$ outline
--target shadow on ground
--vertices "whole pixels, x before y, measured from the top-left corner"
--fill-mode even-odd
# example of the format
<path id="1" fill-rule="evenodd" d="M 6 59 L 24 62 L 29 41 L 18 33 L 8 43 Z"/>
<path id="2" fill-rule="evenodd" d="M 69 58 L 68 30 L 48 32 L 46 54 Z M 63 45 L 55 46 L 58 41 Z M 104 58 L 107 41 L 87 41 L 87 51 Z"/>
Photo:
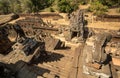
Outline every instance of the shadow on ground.
<path id="1" fill-rule="evenodd" d="M 33 64 L 37 64 L 46 62 L 50 62 L 59 61 L 62 57 L 63 59 L 64 55 L 56 53 L 51 52 L 47 52 L 48 55 L 46 56 L 41 56 L 33 61 L 32 62 Z"/>
<path id="2" fill-rule="evenodd" d="M 39 67 L 38 66 L 29 64 L 23 61 L 18 61 L 17 63 L 13 64 L 9 64 L 1 63 L 0 61 L 0 78 L 37 78 L 37 76 L 43 76 L 44 73 L 50 73 L 50 70 Z"/>
<path id="3" fill-rule="evenodd" d="M 72 48 L 68 46 L 65 46 L 67 47 L 63 47 L 56 50 L 68 50 Z"/>

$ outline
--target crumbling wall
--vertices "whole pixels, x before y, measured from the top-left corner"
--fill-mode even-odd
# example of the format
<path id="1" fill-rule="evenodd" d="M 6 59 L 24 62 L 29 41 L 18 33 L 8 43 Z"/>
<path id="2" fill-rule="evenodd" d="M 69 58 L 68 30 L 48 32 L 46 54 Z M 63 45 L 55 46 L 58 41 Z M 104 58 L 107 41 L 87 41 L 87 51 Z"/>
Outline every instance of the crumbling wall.
<path id="1" fill-rule="evenodd" d="M 99 33 L 98 34 L 102 32 L 109 33 L 114 37 L 116 37 L 120 38 L 120 29 L 116 30 L 112 30 L 100 28 L 89 28 L 89 32 L 95 33 Z"/>
<path id="2" fill-rule="evenodd" d="M 10 49 L 12 45 L 12 41 L 10 39 L 10 35 L 14 35 L 15 37 L 15 34 L 14 33 L 10 33 L 10 32 L 14 32 L 14 30 L 12 31 L 8 30 L 11 28 L 7 25 L 0 27 L 0 53 L 5 54 L 9 52 L 9 48 Z"/>
<path id="3" fill-rule="evenodd" d="M 87 39 L 86 44 L 83 50 L 83 73 L 86 73 L 84 74 L 95 76 L 97 78 L 108 78 L 112 77 L 110 63 L 111 59 L 110 61 L 110 55 L 106 53 L 105 48 L 106 44 L 111 40 L 111 35 L 110 35 L 106 33 L 100 34 L 101 33 L 97 34 L 96 35 L 91 37 Z"/>
<path id="4" fill-rule="evenodd" d="M 98 21 L 107 22 L 120 22 L 120 15 L 103 15 L 101 16 L 97 16 L 96 20 Z"/>
<path id="5" fill-rule="evenodd" d="M 83 39 L 84 37 L 84 24 L 83 11 L 82 10 L 78 10 L 77 12 L 71 14 L 70 17 L 70 26 L 68 32 L 67 30 L 67 34 L 65 34 L 66 39 L 69 40 L 70 40 L 75 37 Z"/>

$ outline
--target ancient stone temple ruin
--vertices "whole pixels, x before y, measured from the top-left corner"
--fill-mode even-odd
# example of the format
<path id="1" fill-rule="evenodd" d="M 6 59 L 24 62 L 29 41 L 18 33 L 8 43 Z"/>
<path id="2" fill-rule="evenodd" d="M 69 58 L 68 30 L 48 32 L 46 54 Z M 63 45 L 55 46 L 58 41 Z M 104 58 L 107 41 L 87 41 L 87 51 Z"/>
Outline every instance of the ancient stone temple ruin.
<path id="1" fill-rule="evenodd" d="M 24 19 L 17 20 L 14 24 L 1 23 L 0 28 L 0 78 L 120 78 L 120 28 L 117 30 L 113 30 L 96 28 L 87 26 L 84 25 L 84 21 L 83 10 L 79 10 L 75 12 L 73 12 L 70 16 L 70 21 L 69 25 L 55 25 L 46 23 L 40 16 L 42 15 L 23 15 Z M 55 19 L 54 21 L 59 21 Z M 54 15 L 53 13 L 51 17 Z"/>
<path id="2" fill-rule="evenodd" d="M 71 39 L 76 37 L 77 38 L 83 40 L 84 36 L 84 22 L 83 11 L 81 10 L 76 11 L 78 12 L 73 12 L 70 16 L 70 25 L 69 23 L 70 26 L 68 30 L 67 39 L 66 37 L 67 40 L 71 40 Z"/>

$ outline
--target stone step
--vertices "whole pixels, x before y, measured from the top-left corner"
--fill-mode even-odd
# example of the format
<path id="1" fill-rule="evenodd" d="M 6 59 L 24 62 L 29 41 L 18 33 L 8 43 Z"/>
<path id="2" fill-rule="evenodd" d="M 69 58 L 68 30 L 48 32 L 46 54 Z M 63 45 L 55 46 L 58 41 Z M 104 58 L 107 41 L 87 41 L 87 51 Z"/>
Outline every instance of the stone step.
<path id="1" fill-rule="evenodd" d="M 68 73 L 70 72 L 63 70 L 62 70 L 58 68 L 56 68 L 50 65 L 44 64 L 45 65 L 41 64 L 38 64 L 38 66 L 49 70 L 52 72 L 54 72 L 54 74 L 59 75 L 63 75 L 61 76 L 67 77 Z"/>
<path id="2" fill-rule="evenodd" d="M 51 68 L 55 68 L 60 71 L 69 72 L 69 70 L 66 70 L 65 65 L 63 66 L 65 67 L 54 66 L 56 65 L 50 64 L 44 64 L 42 65 L 53 67 Z"/>

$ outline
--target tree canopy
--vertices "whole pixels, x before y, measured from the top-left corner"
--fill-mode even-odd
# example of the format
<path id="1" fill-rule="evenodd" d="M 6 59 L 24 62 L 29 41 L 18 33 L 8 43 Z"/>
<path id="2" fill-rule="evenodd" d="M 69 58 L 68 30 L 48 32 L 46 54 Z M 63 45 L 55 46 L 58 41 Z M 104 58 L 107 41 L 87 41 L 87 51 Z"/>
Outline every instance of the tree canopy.
<path id="1" fill-rule="evenodd" d="M 120 0 L 0 0 L 0 14 L 16 13 L 29 13 L 38 12 L 43 9 L 53 6 L 53 4 L 57 5 L 58 11 L 61 12 L 71 13 L 73 11 L 77 9 L 79 4 L 91 4 L 90 8 L 89 9 L 90 11 L 94 11 L 95 13 L 95 11 L 99 13 L 99 12 L 103 12 L 107 10 L 107 6 L 108 8 L 116 5 L 120 5 Z M 53 8 L 50 9 L 53 10 Z"/>
<path id="2" fill-rule="evenodd" d="M 73 1 L 75 0 L 58 0 L 58 10 L 61 12 L 70 13 L 78 8 L 78 4 Z"/>

